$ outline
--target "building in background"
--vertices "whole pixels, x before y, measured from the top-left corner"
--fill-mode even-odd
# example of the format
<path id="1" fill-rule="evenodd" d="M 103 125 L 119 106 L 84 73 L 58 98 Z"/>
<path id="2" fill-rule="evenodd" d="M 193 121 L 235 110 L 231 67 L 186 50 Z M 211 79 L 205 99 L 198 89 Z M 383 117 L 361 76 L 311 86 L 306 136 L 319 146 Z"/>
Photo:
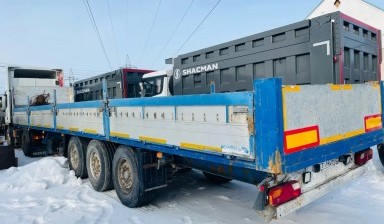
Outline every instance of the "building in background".
<path id="1" fill-rule="evenodd" d="M 378 38 L 382 38 L 383 33 L 384 29 L 384 10 L 376 6 L 366 2 L 362 0 L 323 0 L 309 15 L 307 18 L 308 19 L 329 13 L 339 11 L 345 14 L 363 22 L 378 29 L 382 30 L 382 35 Z M 382 73 L 381 79 L 384 80 L 384 72 L 383 74 L 384 69 L 383 67 L 384 63 L 381 63 L 381 75 Z M 382 55 L 383 53 L 384 48 L 382 48 Z"/>

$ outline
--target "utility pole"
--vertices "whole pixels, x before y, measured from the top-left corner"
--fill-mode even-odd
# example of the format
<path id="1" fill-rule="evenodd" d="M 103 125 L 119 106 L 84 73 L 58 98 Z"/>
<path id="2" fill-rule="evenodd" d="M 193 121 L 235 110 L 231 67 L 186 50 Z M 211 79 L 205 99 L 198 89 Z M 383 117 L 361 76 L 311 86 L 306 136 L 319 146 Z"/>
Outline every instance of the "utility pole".
<path id="1" fill-rule="evenodd" d="M 68 80 L 69 86 L 72 87 L 73 85 L 74 80 L 75 82 L 75 76 L 74 78 L 72 70 L 71 68 L 69 73 L 70 75 L 66 78 L 64 79 L 67 80 Z"/>

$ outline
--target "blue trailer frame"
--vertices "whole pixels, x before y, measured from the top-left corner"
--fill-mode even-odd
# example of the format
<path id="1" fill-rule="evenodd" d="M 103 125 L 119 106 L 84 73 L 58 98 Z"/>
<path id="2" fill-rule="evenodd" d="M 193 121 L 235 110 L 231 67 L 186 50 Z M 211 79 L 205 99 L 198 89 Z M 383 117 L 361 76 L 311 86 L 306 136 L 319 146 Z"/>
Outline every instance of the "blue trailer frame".
<path id="1" fill-rule="evenodd" d="M 254 92 L 248 92 L 211 94 L 167 97 L 126 99 L 108 99 L 105 86 L 104 87 L 104 99 L 99 101 L 91 101 L 62 104 L 56 104 L 41 106 L 32 106 L 14 109 L 14 112 L 26 112 L 28 116 L 28 125 L 14 125 L 18 128 L 25 128 L 106 141 L 138 148 L 159 152 L 177 157 L 184 163 L 202 170 L 210 170 L 227 177 L 254 184 L 258 184 L 268 176 L 274 174 L 284 174 L 293 172 L 328 160 L 337 158 L 341 155 L 351 152 L 357 152 L 378 144 L 384 142 L 384 133 L 382 128 L 368 133 L 311 148 L 288 155 L 284 153 L 283 129 L 282 80 L 278 78 L 269 78 L 254 81 Z M 233 105 L 247 105 L 249 115 L 253 117 L 254 129 L 249 140 L 252 153 L 255 159 L 249 159 L 212 152 L 196 151 L 171 145 L 148 142 L 140 140 L 115 137 L 110 136 L 109 123 L 110 107 L 129 106 L 185 106 L 188 105 L 223 105 L 227 107 Z M 103 117 L 104 135 L 93 134 L 76 131 L 58 129 L 56 122 L 56 111 L 62 109 L 71 109 L 74 108 L 102 108 Z M 54 115 L 53 128 L 30 126 L 30 111 L 52 110 Z M 381 81 L 381 100 L 384 100 L 383 90 L 384 86 Z M 380 102 L 383 108 L 384 102 Z"/>

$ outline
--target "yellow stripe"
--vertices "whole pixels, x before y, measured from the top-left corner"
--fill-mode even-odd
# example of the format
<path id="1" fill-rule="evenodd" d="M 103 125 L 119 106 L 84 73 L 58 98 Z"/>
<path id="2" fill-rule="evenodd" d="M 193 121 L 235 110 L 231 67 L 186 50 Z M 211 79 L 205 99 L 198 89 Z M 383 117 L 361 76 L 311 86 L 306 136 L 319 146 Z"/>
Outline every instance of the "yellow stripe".
<path id="1" fill-rule="evenodd" d="M 218 152 L 222 152 L 222 149 L 219 147 L 210 146 L 206 145 L 195 144 L 186 142 L 181 142 L 180 145 L 180 147 L 185 148 L 193 149 L 198 150 L 205 150 Z"/>
<path id="2" fill-rule="evenodd" d="M 382 125 L 382 123 L 381 116 L 377 116 L 379 117 L 375 117 L 366 119 L 365 123 L 366 127 L 366 129 L 370 129 L 378 127 Z"/>
<path id="3" fill-rule="evenodd" d="M 110 136 L 122 138 L 130 138 L 130 135 L 125 133 L 120 132 L 116 132 L 112 131 L 110 132 Z"/>
<path id="4" fill-rule="evenodd" d="M 93 134 L 97 134 L 97 130 L 93 129 L 89 129 L 87 128 L 83 130 L 83 132 Z"/>
<path id="5" fill-rule="evenodd" d="M 341 85 L 330 84 L 329 87 L 330 85 L 331 90 L 337 91 L 340 90 L 352 90 L 352 85 L 349 84 Z"/>
<path id="6" fill-rule="evenodd" d="M 324 138 L 320 139 L 320 145 L 326 144 L 340 140 L 352 137 L 365 133 L 365 131 L 364 129 L 361 129 L 357 130 L 349 132 L 342 134 L 340 134 Z"/>
<path id="7" fill-rule="evenodd" d="M 71 131 L 79 131 L 79 128 L 73 127 L 72 127 L 67 128 Z"/>
<path id="8" fill-rule="evenodd" d="M 64 128 L 64 126 L 57 125 L 56 128 L 57 129 L 63 130 Z"/>
<path id="9" fill-rule="evenodd" d="M 380 89 L 380 85 L 376 83 L 372 84 L 371 83 L 372 88 L 376 89 Z"/>
<path id="10" fill-rule="evenodd" d="M 45 124 L 41 127 L 50 128 L 51 126 L 49 124 Z"/>
<path id="11" fill-rule="evenodd" d="M 288 123 L 287 125 L 287 111 L 286 102 L 285 93 L 283 90 L 282 94 L 283 114 L 283 130 L 285 131 L 287 127 Z"/>
<path id="12" fill-rule="evenodd" d="M 286 136 L 287 149 L 289 149 L 299 147 L 301 146 L 310 144 L 318 142 L 317 141 L 317 130 L 309 130 L 311 131 L 300 132 L 302 133 L 291 134 Z"/>
<path id="13" fill-rule="evenodd" d="M 301 90 L 300 86 L 296 85 L 290 85 L 288 86 L 283 86 L 283 87 L 282 91 L 285 92 L 299 92 Z"/>
<path id="14" fill-rule="evenodd" d="M 139 139 L 143 141 L 151 142 L 155 143 L 166 144 L 166 139 L 157 138 L 146 136 L 139 136 Z"/>

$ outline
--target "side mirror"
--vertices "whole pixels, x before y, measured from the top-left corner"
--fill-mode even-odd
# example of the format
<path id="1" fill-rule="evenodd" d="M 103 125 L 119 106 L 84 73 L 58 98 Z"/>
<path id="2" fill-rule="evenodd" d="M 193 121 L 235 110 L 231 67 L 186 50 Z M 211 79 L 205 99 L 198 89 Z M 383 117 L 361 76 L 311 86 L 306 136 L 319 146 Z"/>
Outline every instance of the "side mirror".
<path id="1" fill-rule="evenodd" d="M 5 111 L 6 109 L 6 96 L 4 95 L 0 95 L 0 111 Z"/>

